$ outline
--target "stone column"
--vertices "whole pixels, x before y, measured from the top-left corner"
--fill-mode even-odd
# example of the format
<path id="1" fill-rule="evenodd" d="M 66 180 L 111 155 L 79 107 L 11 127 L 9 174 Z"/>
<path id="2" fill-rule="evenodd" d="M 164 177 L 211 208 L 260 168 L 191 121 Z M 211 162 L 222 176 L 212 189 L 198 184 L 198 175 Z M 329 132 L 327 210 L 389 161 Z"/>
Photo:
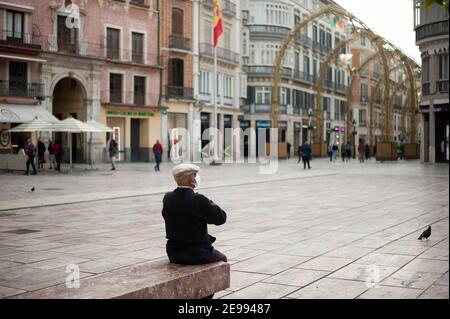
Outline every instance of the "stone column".
<path id="1" fill-rule="evenodd" d="M 435 126 L 435 120 L 436 116 L 433 110 L 434 108 L 434 101 L 431 101 L 430 105 L 429 122 L 429 146 L 428 148 L 429 152 L 428 157 L 429 155 L 429 162 L 431 163 L 435 163 L 436 161 L 436 147 L 439 147 L 439 145 L 436 145 Z"/>

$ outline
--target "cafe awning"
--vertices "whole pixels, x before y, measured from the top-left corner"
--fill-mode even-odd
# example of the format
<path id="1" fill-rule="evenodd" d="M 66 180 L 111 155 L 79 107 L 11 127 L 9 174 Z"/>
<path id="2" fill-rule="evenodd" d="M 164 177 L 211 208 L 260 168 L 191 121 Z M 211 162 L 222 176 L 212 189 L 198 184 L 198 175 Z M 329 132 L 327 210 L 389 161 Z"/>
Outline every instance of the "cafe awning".
<path id="1" fill-rule="evenodd" d="M 10 104 L 4 105 L 0 104 L 0 123 L 28 123 L 34 120 L 36 117 L 45 121 L 49 123 L 57 123 L 60 121 L 54 116 L 43 107 L 39 105 L 28 105 Z"/>

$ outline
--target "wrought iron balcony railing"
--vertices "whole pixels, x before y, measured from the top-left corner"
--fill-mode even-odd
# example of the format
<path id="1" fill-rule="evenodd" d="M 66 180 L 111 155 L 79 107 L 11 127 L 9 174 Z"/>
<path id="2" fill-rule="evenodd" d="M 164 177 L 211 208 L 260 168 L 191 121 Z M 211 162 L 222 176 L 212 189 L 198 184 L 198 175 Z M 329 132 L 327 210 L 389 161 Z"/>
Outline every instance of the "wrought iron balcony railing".
<path id="1" fill-rule="evenodd" d="M 8 81 L 0 80 L 0 96 L 23 97 L 27 97 L 40 99 L 44 99 L 44 83 L 30 83 L 19 81 Z"/>
<path id="2" fill-rule="evenodd" d="M 193 100 L 193 88 L 188 87 L 172 86 L 168 85 L 166 89 L 166 94 L 167 98 L 180 99 L 189 100 Z"/>
<path id="3" fill-rule="evenodd" d="M 191 40 L 187 38 L 177 35 L 173 35 L 173 34 L 169 36 L 169 48 L 182 50 L 189 51 L 191 50 Z"/>
<path id="4" fill-rule="evenodd" d="M 228 62 L 234 64 L 239 64 L 239 60 L 240 58 L 239 54 L 236 53 L 230 50 L 225 49 L 221 48 L 217 47 L 219 48 L 216 48 L 217 56 L 218 60 L 220 60 L 224 62 Z M 213 58 L 214 54 L 214 48 L 212 45 L 205 43 L 201 43 L 200 48 L 200 54 L 208 57 Z"/>

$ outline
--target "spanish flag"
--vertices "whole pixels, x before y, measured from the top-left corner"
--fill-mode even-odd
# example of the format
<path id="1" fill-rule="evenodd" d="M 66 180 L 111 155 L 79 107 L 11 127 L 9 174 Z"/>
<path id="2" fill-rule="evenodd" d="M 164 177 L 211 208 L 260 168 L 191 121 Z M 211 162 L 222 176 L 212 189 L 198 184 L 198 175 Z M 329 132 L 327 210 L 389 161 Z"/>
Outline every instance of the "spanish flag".
<path id="1" fill-rule="evenodd" d="M 214 39 L 214 47 L 218 47 L 217 46 L 219 39 L 223 32 L 222 19 L 222 12 L 220 6 L 220 0 L 214 0 L 214 15 L 213 19 Z"/>

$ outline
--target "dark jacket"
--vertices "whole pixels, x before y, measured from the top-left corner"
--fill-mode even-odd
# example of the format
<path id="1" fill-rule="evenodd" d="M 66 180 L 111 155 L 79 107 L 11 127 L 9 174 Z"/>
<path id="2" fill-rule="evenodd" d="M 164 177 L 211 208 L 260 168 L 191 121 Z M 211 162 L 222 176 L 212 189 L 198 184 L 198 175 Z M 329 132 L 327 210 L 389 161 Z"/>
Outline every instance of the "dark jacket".
<path id="1" fill-rule="evenodd" d="M 45 144 L 42 142 L 38 142 L 38 156 L 43 156 L 46 150 Z"/>
<path id="2" fill-rule="evenodd" d="M 221 225 L 226 222 L 226 213 L 218 206 L 201 194 L 195 193 L 191 188 L 178 188 L 171 192 L 167 193 L 164 197 L 162 214 L 165 221 L 167 244 L 170 247 L 184 249 L 199 247 L 210 247 L 215 240 L 215 237 L 209 235 L 207 229 L 207 224 Z"/>
<path id="3" fill-rule="evenodd" d="M 312 153 L 312 152 L 311 148 L 309 144 L 305 144 L 303 147 L 303 155 L 301 155 L 305 158 L 309 158 L 310 160 Z"/>

